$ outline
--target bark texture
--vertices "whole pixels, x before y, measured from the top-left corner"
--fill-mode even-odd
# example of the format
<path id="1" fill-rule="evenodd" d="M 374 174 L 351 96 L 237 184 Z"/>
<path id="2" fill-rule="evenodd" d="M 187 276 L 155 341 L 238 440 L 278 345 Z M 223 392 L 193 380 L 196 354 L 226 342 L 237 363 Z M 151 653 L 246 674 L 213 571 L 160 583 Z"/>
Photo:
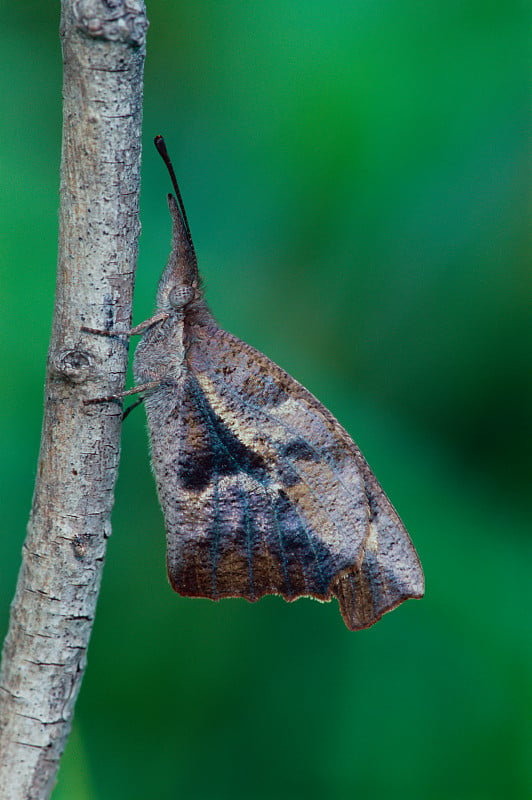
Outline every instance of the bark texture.
<path id="1" fill-rule="evenodd" d="M 112 404 L 83 406 L 83 399 L 123 390 L 127 361 L 127 340 L 81 333 L 80 326 L 129 328 L 139 229 L 138 212 L 142 83 L 147 21 L 143 0 L 63 0 L 61 26 L 64 67 L 64 105 L 59 246 L 56 300 L 46 379 L 43 428 L 34 498 L 4 653 L 0 678 L 0 797 L 6 800 L 49 798 L 53 787 L 59 760 L 66 742 L 83 673 L 105 555 L 119 454 L 121 408 Z"/>

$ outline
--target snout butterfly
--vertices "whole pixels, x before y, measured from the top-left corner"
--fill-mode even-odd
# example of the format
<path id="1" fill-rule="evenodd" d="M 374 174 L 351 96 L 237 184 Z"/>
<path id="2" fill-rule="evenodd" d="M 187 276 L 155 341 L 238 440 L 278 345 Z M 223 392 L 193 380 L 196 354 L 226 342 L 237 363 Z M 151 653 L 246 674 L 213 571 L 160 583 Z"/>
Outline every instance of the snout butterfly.
<path id="1" fill-rule="evenodd" d="M 209 598 L 242 597 L 252 602 L 268 594 L 281 595 L 289 602 L 306 595 L 325 602 L 337 597 L 344 622 L 351 631 L 366 628 L 407 599 L 424 596 L 423 570 L 407 531 L 355 443 L 341 425 L 311 393 L 267 357 L 218 326 L 204 300 L 195 251 L 183 202 L 163 137 L 156 136 L 155 144 L 168 169 L 175 194 L 167 195 L 173 228 L 171 255 L 159 283 L 155 315 L 124 334 L 144 333 L 134 355 L 135 388 L 112 396 L 84 401 L 88 403 L 110 401 L 140 392 L 144 394 L 157 488 L 166 524 L 168 576 L 175 591 L 184 596 Z M 87 332 L 117 335 L 121 332 L 84 328 Z"/>

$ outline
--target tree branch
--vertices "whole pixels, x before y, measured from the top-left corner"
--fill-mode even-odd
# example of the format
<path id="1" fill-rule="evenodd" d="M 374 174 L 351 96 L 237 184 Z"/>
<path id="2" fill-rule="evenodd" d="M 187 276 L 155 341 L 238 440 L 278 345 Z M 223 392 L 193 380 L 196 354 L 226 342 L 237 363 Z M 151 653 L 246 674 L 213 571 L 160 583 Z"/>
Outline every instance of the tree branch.
<path id="1" fill-rule="evenodd" d="M 105 555 L 118 464 L 121 411 L 116 405 L 84 405 L 82 400 L 123 390 L 127 363 L 127 342 L 119 337 L 99 337 L 81 331 L 81 326 L 129 328 L 139 229 L 138 209 L 143 66 L 147 23 L 143 0 L 62 0 L 61 28 L 64 68 L 64 103 L 59 246 L 55 311 L 48 359 L 43 427 L 35 491 L 0 676 L 0 798 L 49 798 L 70 727 L 83 673 Z"/>

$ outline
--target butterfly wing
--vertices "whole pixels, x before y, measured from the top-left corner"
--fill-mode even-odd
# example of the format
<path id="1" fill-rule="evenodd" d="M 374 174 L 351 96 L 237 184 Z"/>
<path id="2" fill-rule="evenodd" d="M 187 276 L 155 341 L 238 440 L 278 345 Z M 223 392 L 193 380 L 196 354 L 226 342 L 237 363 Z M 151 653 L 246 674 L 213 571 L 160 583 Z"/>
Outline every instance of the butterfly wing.
<path id="1" fill-rule="evenodd" d="M 307 595 L 325 601 L 337 596 L 345 623 L 352 630 L 368 627 L 405 599 L 423 595 L 423 576 L 417 555 L 405 529 L 360 452 L 345 430 L 314 396 L 260 352 L 213 325 L 206 334 L 193 336 L 179 379 L 163 385 L 146 398 L 154 468 L 166 524 L 168 572 L 173 588 L 182 595 L 216 598 L 240 596 L 253 601 L 267 594 L 279 594 L 289 601 Z"/>

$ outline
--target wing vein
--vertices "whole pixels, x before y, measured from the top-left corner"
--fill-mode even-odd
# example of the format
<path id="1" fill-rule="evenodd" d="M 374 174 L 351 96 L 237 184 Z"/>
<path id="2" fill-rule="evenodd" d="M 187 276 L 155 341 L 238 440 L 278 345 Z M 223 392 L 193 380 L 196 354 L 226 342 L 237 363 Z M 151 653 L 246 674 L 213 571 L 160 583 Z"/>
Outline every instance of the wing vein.
<path id="1" fill-rule="evenodd" d="M 283 537 L 281 526 L 279 522 L 277 510 L 270 492 L 268 492 L 266 483 L 250 473 L 239 461 L 223 441 L 218 432 L 213 420 L 215 413 L 210 404 L 206 392 L 197 379 L 190 382 L 198 402 L 196 407 L 203 416 L 211 442 L 216 438 L 220 446 L 237 467 L 239 492 L 244 510 L 244 521 L 246 533 L 246 553 L 250 586 L 250 592 L 254 597 L 254 586 L 252 556 L 252 533 L 250 523 L 249 507 L 245 499 L 246 493 L 240 481 L 240 474 L 243 473 L 262 488 L 272 511 L 279 537 L 283 559 L 283 570 L 289 591 L 290 591 L 290 580 L 286 560 L 286 552 L 282 543 Z M 295 503 L 290 503 L 299 521 L 299 528 L 307 539 L 309 548 L 313 555 L 322 588 L 322 593 L 325 594 L 328 590 L 328 581 L 323 572 L 321 564 L 305 521 Z M 338 527 L 325 507 L 319 502 L 319 498 L 300 473 L 296 470 L 298 475 L 309 491 L 318 501 L 318 504 L 322 509 L 333 526 Z M 308 586 L 308 579 L 304 564 L 300 562 L 305 578 L 305 585 Z M 292 460 L 288 459 L 293 464 Z"/>

